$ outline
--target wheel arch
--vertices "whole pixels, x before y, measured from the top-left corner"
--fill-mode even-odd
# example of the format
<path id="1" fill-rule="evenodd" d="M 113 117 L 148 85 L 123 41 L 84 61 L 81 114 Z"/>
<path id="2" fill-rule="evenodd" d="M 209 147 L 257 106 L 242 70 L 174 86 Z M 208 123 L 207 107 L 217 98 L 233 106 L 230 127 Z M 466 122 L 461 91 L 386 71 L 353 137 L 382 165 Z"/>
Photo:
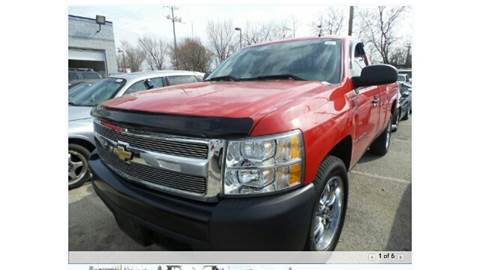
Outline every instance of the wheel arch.
<path id="1" fill-rule="evenodd" d="M 397 99 L 394 99 L 392 103 L 391 110 L 392 115 L 394 114 L 397 107 L 397 101 L 398 103 Z"/>
<path id="2" fill-rule="evenodd" d="M 341 159 L 344 163 L 347 170 L 348 171 L 350 167 L 351 163 L 352 155 L 352 136 L 348 135 L 342 139 L 330 150 L 326 156 L 330 155 L 335 156 Z"/>
<path id="3" fill-rule="evenodd" d="M 79 138 L 69 138 L 68 143 L 71 144 L 76 144 L 81 146 L 85 148 L 91 152 L 95 149 L 95 145 L 87 140 Z"/>

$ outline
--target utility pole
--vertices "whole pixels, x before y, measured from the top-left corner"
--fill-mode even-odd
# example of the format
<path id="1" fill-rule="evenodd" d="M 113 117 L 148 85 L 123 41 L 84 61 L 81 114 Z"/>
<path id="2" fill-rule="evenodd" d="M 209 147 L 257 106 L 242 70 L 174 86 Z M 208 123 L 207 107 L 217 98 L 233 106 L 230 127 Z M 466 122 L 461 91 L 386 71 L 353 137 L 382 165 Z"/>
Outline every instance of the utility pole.
<path id="1" fill-rule="evenodd" d="M 180 17 L 176 17 L 174 13 L 174 10 L 176 10 L 179 8 L 172 6 L 167 6 L 165 7 L 170 9 L 171 14 L 167 15 L 166 17 L 167 19 L 172 21 L 173 30 L 174 44 L 174 51 L 175 63 L 175 67 L 176 69 L 178 64 L 177 53 L 177 45 L 176 38 L 175 23 L 177 22 L 181 22 L 181 18 Z"/>
<path id="2" fill-rule="evenodd" d="M 350 6 L 349 13 L 348 30 L 348 36 L 351 36 L 353 31 L 353 25 L 354 11 L 354 7 L 352 6 Z"/>

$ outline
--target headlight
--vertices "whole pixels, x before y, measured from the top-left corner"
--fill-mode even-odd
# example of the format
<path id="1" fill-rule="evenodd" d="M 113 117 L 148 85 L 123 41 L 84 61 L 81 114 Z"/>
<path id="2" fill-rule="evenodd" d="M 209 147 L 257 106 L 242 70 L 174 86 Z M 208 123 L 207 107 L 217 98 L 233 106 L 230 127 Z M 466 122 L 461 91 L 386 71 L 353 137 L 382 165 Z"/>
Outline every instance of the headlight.
<path id="1" fill-rule="evenodd" d="M 302 133 L 298 130 L 274 135 L 255 138 L 249 138 L 242 140 L 236 140 L 228 142 L 226 157 L 226 165 L 224 175 L 224 194 L 228 195 L 261 193 L 272 192 L 296 186 L 302 183 L 303 169 L 303 140 Z"/>

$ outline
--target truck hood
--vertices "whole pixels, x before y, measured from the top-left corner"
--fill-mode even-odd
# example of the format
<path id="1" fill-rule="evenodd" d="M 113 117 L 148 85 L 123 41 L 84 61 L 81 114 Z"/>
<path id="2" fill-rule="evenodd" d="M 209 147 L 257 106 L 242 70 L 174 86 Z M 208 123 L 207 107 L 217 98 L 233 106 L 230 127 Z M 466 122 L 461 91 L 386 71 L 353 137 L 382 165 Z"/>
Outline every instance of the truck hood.
<path id="1" fill-rule="evenodd" d="M 312 81 L 276 80 L 270 81 L 210 82 L 203 82 L 169 87 L 147 91 L 110 100 L 102 104 L 104 107 L 123 110 L 129 110 L 168 114 L 199 116 L 209 116 L 233 118 L 250 118 L 255 121 L 289 103 L 297 100 L 301 97 L 308 98 L 308 93 L 315 89 L 317 94 L 319 89 L 325 90 L 333 86 L 327 83 Z"/>
<path id="2" fill-rule="evenodd" d="M 69 112 L 68 110 L 69 121 L 75 121 L 80 120 L 87 119 L 91 118 L 90 112 L 91 112 L 92 107 L 88 106 L 73 106 L 69 105 Z"/>

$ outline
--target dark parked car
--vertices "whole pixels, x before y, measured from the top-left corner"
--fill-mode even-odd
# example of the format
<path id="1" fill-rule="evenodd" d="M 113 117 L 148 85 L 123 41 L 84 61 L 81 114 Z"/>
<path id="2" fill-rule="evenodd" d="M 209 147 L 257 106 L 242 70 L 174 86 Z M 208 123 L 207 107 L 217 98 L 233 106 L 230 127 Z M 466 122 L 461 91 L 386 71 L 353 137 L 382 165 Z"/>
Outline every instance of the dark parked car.
<path id="1" fill-rule="evenodd" d="M 399 115 L 399 119 L 402 120 L 407 120 L 409 117 L 410 112 L 411 114 L 411 95 L 412 89 L 410 85 L 401 83 L 400 86 L 400 93 L 401 95 L 399 100 L 400 102 L 400 106 L 399 111 L 400 109 Z"/>
<path id="2" fill-rule="evenodd" d="M 412 70 L 410 69 L 399 69 L 398 72 L 399 78 L 400 80 L 400 76 L 406 76 L 406 79 L 408 83 L 412 84 Z"/>
<path id="3" fill-rule="evenodd" d="M 407 120 L 412 110 L 411 107 L 411 96 L 412 88 L 410 84 L 401 82 L 402 81 L 398 81 L 399 86 L 398 91 L 399 100 L 396 112 L 395 111 L 394 120 L 392 126 L 392 131 L 396 131 L 398 127 L 400 120 Z M 400 74 L 398 77 L 400 78 Z"/>

